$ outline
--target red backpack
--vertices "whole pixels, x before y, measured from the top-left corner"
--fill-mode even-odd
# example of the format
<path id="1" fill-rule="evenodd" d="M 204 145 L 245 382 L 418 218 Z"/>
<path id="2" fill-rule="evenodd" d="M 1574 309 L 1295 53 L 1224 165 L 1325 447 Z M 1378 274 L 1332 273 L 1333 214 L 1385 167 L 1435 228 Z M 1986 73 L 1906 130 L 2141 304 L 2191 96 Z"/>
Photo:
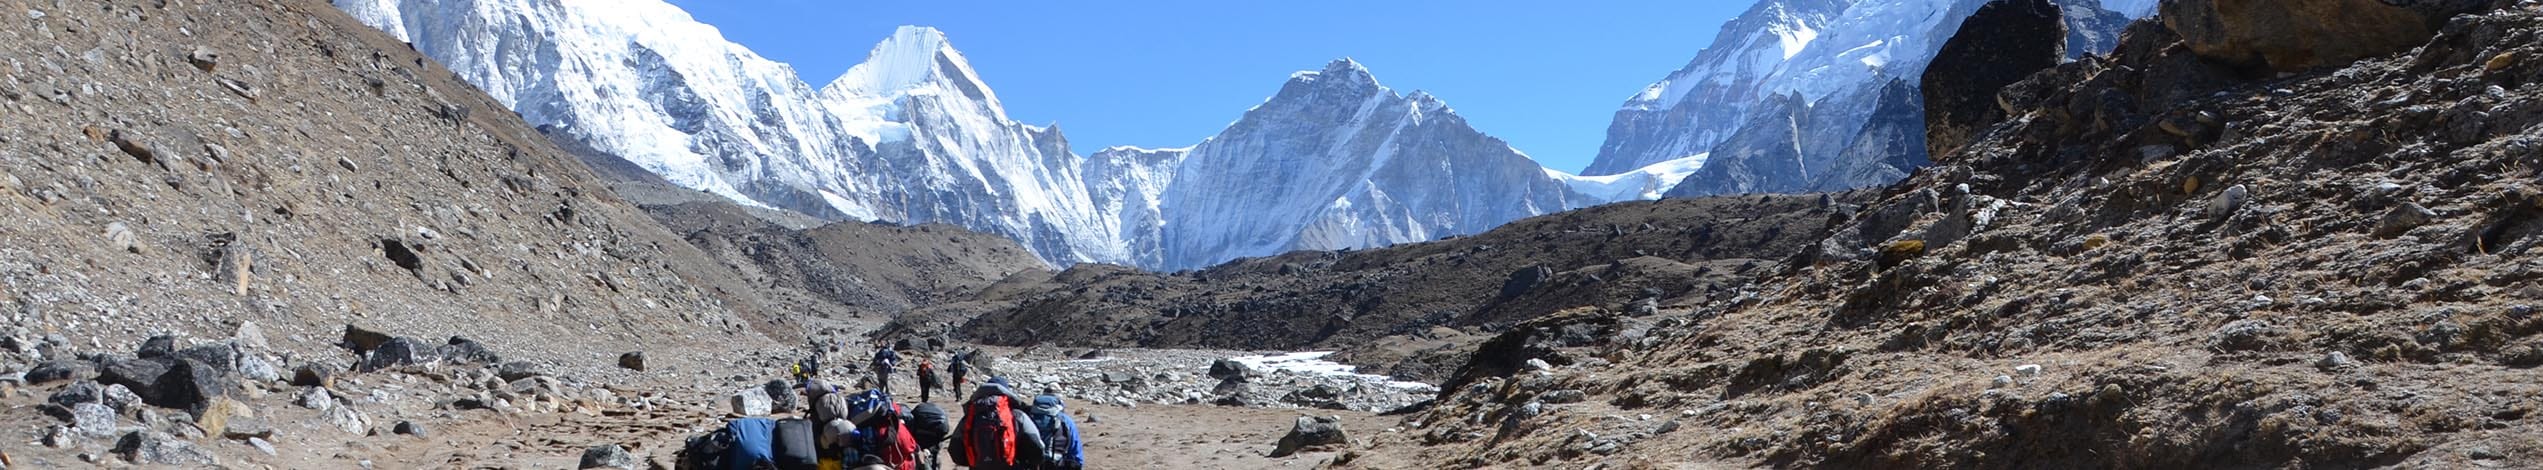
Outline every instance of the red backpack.
<path id="1" fill-rule="evenodd" d="M 965 405 L 965 417 L 956 432 L 965 437 L 967 448 L 954 453 L 957 465 L 969 467 L 985 462 L 1012 464 L 1016 461 L 1016 431 L 1013 426 L 1011 401 L 1005 396 L 992 396 Z"/>
<path id="2" fill-rule="evenodd" d="M 881 427 L 881 432 L 874 444 L 873 453 L 882 458 L 887 465 L 897 469 L 913 469 L 918 460 L 918 447 L 917 440 L 904 423 L 901 417 L 905 415 L 898 404 L 892 404 L 893 411 L 887 417 L 877 420 Z"/>

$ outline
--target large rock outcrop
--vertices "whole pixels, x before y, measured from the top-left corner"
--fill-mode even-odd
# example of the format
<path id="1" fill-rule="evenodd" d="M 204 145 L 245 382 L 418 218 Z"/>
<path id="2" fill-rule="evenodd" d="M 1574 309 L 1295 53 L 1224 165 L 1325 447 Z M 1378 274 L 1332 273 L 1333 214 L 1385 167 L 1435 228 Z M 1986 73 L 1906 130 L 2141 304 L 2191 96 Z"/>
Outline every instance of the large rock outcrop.
<path id="1" fill-rule="evenodd" d="M 2280 71 L 2295 71 L 2347 63 L 2361 58 L 2389 54 L 2426 43 L 2451 16 L 2484 8 L 2489 2 L 2485 0 L 2179 0 L 2160 4 L 2162 22 L 2182 36 L 2186 45 L 2204 58 L 2244 67 Z"/>
<path id="2" fill-rule="evenodd" d="M 1959 32 L 1943 45 L 1922 78 L 1927 129 L 1927 148 L 1931 158 L 1939 160 L 1966 145 L 1981 129 L 2002 119 L 2007 113 L 1995 102 L 1999 91 L 2033 73 L 2056 66 L 2064 56 L 2066 31 L 2060 7 L 2046 0 L 2000 0 L 1986 4 L 1960 26 Z"/>

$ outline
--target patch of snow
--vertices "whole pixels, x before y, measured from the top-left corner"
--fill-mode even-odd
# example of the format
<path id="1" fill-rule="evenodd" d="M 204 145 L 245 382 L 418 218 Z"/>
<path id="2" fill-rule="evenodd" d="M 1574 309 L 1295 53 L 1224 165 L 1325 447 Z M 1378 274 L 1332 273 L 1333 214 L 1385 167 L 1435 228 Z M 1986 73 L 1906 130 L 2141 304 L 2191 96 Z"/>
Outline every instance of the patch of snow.
<path id="1" fill-rule="evenodd" d="M 1266 371 L 1287 371 L 1294 374 L 1327 376 L 1351 378 L 1379 383 L 1390 387 L 1418 391 L 1437 391 L 1437 386 L 1424 383 L 1397 380 L 1386 376 L 1356 373 L 1357 367 L 1333 362 L 1323 359 L 1335 353 L 1330 351 L 1315 352 L 1298 352 L 1273 355 L 1260 355 L 1235 357 L 1229 359 L 1256 369 Z"/>

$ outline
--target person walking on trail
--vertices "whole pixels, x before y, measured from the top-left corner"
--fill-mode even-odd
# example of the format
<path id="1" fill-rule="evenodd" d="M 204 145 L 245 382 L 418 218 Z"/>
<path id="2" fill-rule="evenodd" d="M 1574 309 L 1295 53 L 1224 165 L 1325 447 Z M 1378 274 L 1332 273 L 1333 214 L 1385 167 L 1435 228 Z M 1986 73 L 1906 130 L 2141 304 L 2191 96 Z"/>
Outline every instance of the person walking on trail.
<path id="1" fill-rule="evenodd" d="M 952 356 L 948 371 L 951 375 L 952 380 L 949 392 L 955 394 L 958 399 L 966 384 L 966 376 L 969 371 L 969 355 L 957 353 Z"/>
<path id="2" fill-rule="evenodd" d="M 932 360 L 926 359 L 922 356 L 922 363 L 917 367 L 918 382 L 920 389 L 920 403 L 932 403 L 932 392 L 941 385 L 935 371 Z"/>
<path id="3" fill-rule="evenodd" d="M 1046 442 L 1030 417 L 1026 401 L 1012 390 L 1005 378 L 993 378 L 976 389 L 964 406 L 964 414 L 952 437 L 951 451 L 955 464 L 977 470 L 1029 470 L 1049 459 Z"/>
<path id="4" fill-rule="evenodd" d="M 1054 455 L 1036 468 L 1042 470 L 1083 470 L 1085 466 L 1083 448 L 1076 421 L 1066 413 L 1060 397 L 1047 391 L 1035 398 L 1029 413 L 1037 429 L 1042 433 L 1046 448 Z"/>
<path id="5" fill-rule="evenodd" d="M 895 367 L 900 359 L 896 351 L 886 343 L 877 342 L 877 350 L 872 360 L 871 366 L 875 374 L 877 389 L 882 390 L 888 396 L 891 392 L 890 381 Z"/>

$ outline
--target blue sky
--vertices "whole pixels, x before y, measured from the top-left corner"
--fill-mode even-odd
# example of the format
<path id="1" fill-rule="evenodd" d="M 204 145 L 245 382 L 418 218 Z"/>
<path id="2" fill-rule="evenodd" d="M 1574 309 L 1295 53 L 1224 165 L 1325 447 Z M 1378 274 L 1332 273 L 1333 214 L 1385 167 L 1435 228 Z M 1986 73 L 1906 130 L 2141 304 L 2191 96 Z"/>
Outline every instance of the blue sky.
<path id="1" fill-rule="evenodd" d="M 1214 1 L 1210 0 L 954 1 L 785 0 L 669 0 L 764 56 L 791 64 L 815 87 L 830 82 L 900 24 L 927 25 L 943 30 L 1006 104 L 1010 117 L 1036 124 L 1059 123 L 1081 154 L 1114 145 L 1185 147 L 1215 133 L 1275 92 L 1293 71 L 1317 69 L 1332 59 L 1349 56 L 1368 66 L 1383 83 L 1400 91 L 1427 90 L 1441 97 L 1482 132 L 1501 137 L 1552 168 L 1577 172 L 1593 159 L 1614 111 L 1628 97 L 1691 60 L 1721 26 L 1750 2 L 1725 0 Z"/>

